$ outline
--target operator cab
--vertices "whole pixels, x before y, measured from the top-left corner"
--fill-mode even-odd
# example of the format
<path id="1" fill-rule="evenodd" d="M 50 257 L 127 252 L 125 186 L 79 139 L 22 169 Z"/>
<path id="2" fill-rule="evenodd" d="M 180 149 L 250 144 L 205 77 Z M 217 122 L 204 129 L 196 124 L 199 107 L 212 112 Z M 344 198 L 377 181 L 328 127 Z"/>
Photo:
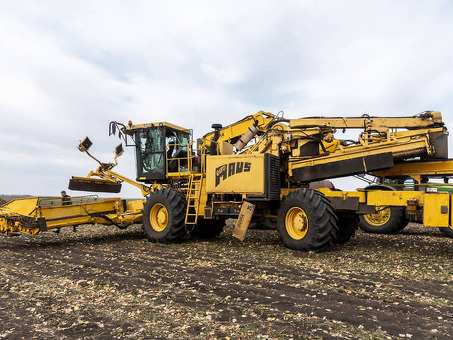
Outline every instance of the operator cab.
<path id="1" fill-rule="evenodd" d="M 176 178 L 187 175 L 192 166 L 192 131 L 167 123 L 156 123 L 142 125 L 130 126 L 128 130 L 134 133 L 136 152 L 136 158 L 137 180 L 147 183 L 154 181 L 160 182 L 170 177 Z"/>

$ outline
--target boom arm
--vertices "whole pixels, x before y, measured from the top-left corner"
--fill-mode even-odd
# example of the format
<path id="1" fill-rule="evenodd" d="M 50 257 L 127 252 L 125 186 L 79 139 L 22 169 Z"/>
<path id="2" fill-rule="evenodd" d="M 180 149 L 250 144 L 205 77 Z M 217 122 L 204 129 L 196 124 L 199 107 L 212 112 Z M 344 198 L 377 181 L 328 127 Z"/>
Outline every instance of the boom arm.
<path id="1" fill-rule="evenodd" d="M 262 132 L 266 132 L 266 127 L 271 123 L 277 119 L 275 115 L 263 111 L 259 111 L 259 112 L 253 115 L 248 116 L 243 119 L 239 121 L 224 127 L 220 129 L 220 133 L 219 137 L 218 142 L 223 141 L 231 143 L 235 143 L 243 134 L 247 132 L 252 125 Z M 212 132 L 205 135 L 203 139 L 208 142 L 207 145 L 208 145 L 214 136 L 215 132 Z"/>
<path id="2" fill-rule="evenodd" d="M 88 137 L 84 141 L 79 144 L 78 148 L 81 152 L 85 152 L 90 157 L 100 165 L 96 171 L 92 171 L 85 177 L 72 177 L 69 183 L 69 189 L 74 190 L 104 192 L 119 192 L 121 188 L 121 184 L 123 181 L 139 188 L 144 196 L 148 195 L 151 192 L 161 187 L 161 185 L 157 184 L 150 186 L 145 185 L 110 170 L 117 165 L 117 159 L 123 152 L 122 146 L 121 144 L 116 148 L 115 163 L 103 163 L 89 153 L 88 149 L 92 144 Z M 100 179 L 92 178 L 93 176 L 101 178 Z"/>
<path id="3" fill-rule="evenodd" d="M 125 182 L 130 184 L 140 189 L 143 196 L 148 195 L 152 191 L 152 188 L 131 179 L 122 175 L 107 169 L 104 169 L 101 165 L 96 171 L 92 171 L 85 177 L 75 177 L 73 176 L 71 180 L 70 189 L 74 190 L 75 182 L 83 183 L 87 186 L 83 186 L 84 190 L 89 191 L 91 190 L 86 190 L 91 184 L 96 190 L 96 192 L 101 191 L 105 191 L 98 188 L 100 187 L 106 188 L 108 189 L 111 185 L 115 186 L 121 185 L 121 182 Z M 101 178 L 101 180 L 90 178 L 94 176 Z"/>
<path id="4" fill-rule="evenodd" d="M 441 113 L 437 111 L 427 111 L 414 117 L 392 117 L 388 118 L 370 117 L 366 116 L 358 118 L 356 117 L 345 117 L 335 118 L 317 117 L 294 119 L 289 119 L 289 124 L 290 128 L 326 127 L 335 128 L 361 128 L 367 130 L 373 129 L 379 131 L 388 130 L 391 128 L 404 128 L 408 129 L 432 127 L 433 126 L 443 126 L 442 117 Z"/>

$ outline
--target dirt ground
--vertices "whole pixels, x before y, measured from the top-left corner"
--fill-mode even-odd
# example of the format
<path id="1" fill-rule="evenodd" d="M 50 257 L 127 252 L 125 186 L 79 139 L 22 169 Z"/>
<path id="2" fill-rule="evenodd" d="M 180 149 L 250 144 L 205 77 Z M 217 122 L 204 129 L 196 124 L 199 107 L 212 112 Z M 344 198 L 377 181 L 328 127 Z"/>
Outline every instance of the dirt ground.
<path id="1" fill-rule="evenodd" d="M 77 232 L 65 227 L 60 234 L 49 232 L 34 236 L 0 236 L 0 339 L 230 339 L 319 339 L 341 338 L 352 339 L 452 339 L 453 332 L 453 240 L 441 236 L 439 230 L 411 224 L 399 235 L 374 235 L 360 232 L 350 243 L 336 246 L 324 253 L 307 253 L 290 250 L 283 246 L 275 230 L 250 230 L 245 241 L 241 243 L 231 237 L 232 228 L 228 226 L 218 239 L 208 241 L 197 239 L 174 245 L 154 244 L 146 241 L 138 224 L 122 231 L 111 226 L 79 226 Z"/>

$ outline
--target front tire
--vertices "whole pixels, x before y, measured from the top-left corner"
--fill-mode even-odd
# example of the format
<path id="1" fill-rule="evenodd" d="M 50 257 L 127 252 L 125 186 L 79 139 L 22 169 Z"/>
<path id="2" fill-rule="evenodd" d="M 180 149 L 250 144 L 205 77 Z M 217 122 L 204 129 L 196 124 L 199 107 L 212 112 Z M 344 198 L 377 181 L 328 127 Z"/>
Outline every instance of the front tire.
<path id="1" fill-rule="evenodd" d="M 320 192 L 312 189 L 304 188 L 292 192 L 283 198 L 278 214 L 278 229 L 285 245 L 289 248 L 297 250 L 312 251 L 318 252 L 323 250 L 332 245 L 336 237 L 337 229 L 337 218 L 333 208 L 327 198 Z"/>
<path id="2" fill-rule="evenodd" d="M 148 240 L 152 242 L 167 243 L 173 243 L 181 241 L 186 236 L 185 217 L 187 204 L 184 198 L 177 190 L 166 188 L 151 193 L 144 206 L 143 213 L 143 227 Z"/>

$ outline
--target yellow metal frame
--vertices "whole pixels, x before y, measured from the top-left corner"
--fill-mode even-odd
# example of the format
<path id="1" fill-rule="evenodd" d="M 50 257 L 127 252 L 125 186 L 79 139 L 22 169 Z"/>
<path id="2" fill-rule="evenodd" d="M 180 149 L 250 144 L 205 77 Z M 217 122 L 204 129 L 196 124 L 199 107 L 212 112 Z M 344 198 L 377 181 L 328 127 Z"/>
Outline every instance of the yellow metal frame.
<path id="1" fill-rule="evenodd" d="M 304 128 L 316 126 L 319 127 L 340 128 L 359 129 L 372 129 L 380 131 L 387 131 L 394 128 L 414 128 L 431 127 L 438 123 L 442 124 L 442 114 L 438 111 L 428 111 L 423 114 L 412 117 L 388 117 L 384 118 L 367 116 L 363 117 L 317 117 L 309 118 L 291 119 L 289 124 L 291 128 Z"/>
<path id="2" fill-rule="evenodd" d="M 421 176 L 453 176 L 453 160 L 449 159 L 450 160 L 434 161 L 429 161 L 425 162 L 419 161 L 398 163 L 394 165 L 391 169 L 379 171 L 374 171 L 373 174 L 378 177 L 390 177 L 407 176 L 412 178 L 421 184 Z"/>
<path id="3" fill-rule="evenodd" d="M 132 201 L 126 204 L 128 209 L 124 210 L 121 198 L 107 198 L 101 199 L 94 195 L 90 196 L 85 196 L 71 197 L 71 204 L 64 206 L 61 197 L 46 198 L 34 197 L 14 200 L 4 205 L 0 209 L 0 232 L 6 233 L 11 232 L 21 232 L 34 235 L 41 231 L 40 225 L 45 225 L 45 229 L 50 229 L 83 224 L 91 224 L 96 223 L 125 225 L 137 222 L 141 220 L 141 212 L 143 208 L 143 200 Z"/>
<path id="4" fill-rule="evenodd" d="M 433 151 L 429 143 L 429 132 L 441 132 L 444 128 L 436 128 L 429 130 L 425 129 L 400 132 L 390 136 L 386 139 L 371 142 L 365 139 L 359 139 L 360 144 L 343 147 L 339 146 L 335 151 L 319 157 L 291 157 L 289 164 L 289 175 L 291 176 L 294 169 L 304 167 L 330 163 L 355 158 L 366 158 L 367 156 L 391 152 L 395 154 L 407 152 L 416 149 L 425 149 L 427 154 L 432 154 Z"/>

